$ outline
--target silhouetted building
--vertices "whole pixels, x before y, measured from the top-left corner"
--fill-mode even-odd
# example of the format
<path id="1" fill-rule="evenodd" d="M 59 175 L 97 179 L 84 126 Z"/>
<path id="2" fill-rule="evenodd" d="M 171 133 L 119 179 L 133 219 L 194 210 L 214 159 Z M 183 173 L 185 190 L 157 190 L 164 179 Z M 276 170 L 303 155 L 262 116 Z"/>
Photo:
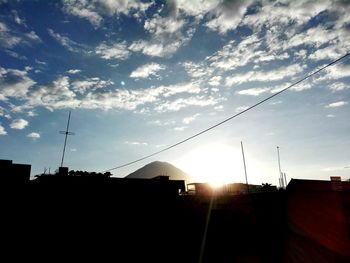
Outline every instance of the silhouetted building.
<path id="1" fill-rule="evenodd" d="M 165 181 L 169 180 L 170 177 L 168 176 L 162 175 L 158 175 L 160 176 L 157 176 L 153 178 L 150 179 L 157 180 L 167 180 Z"/>
<path id="2" fill-rule="evenodd" d="M 91 189 L 100 187 L 104 187 L 114 195 L 136 196 L 151 195 L 165 195 L 176 196 L 185 191 L 185 180 L 171 180 L 167 177 L 156 177 L 152 179 L 120 178 L 110 177 L 110 174 L 102 174 L 83 172 L 77 172 L 76 175 L 60 176 L 60 174 L 50 175 L 44 174 L 36 177 L 32 184 L 41 185 L 45 185 L 49 187 L 60 189 L 62 187 L 69 188 L 80 187 L 82 186 L 86 189 Z"/>
<path id="3" fill-rule="evenodd" d="M 37 257 L 44 251 L 67 258 L 73 254 L 79 260 L 91 259 L 96 254 L 96 260 L 104 261 L 102 257 L 111 258 L 118 262 L 198 262 L 199 256 L 203 256 L 203 262 L 281 262 L 284 243 L 284 190 L 254 195 L 219 195 L 212 199 L 205 196 L 191 195 L 179 195 L 179 191 L 185 191 L 185 184 L 183 180 L 170 180 L 164 176 L 150 179 L 111 178 L 78 171 L 67 176 L 49 175 L 41 175 L 23 187 L 4 187 L 7 192 L 2 191 L 6 206 L 2 211 L 7 222 L 8 235 L 2 235 L 4 241 L 15 235 L 17 243 L 3 242 L 8 248 L 12 246 L 17 252 L 31 245 L 30 249 Z M 37 238 L 38 242 L 32 242 L 33 235 Z M 65 240 L 62 247 L 61 239 Z"/>
<path id="4" fill-rule="evenodd" d="M 12 160 L 0 160 L 0 179 L 1 181 L 10 182 L 26 182 L 30 180 L 31 165 L 27 164 L 17 164 L 12 162 Z"/>
<path id="5" fill-rule="evenodd" d="M 61 176 L 68 176 L 68 167 L 59 167 L 58 171 L 58 175 Z"/>
<path id="6" fill-rule="evenodd" d="M 289 228 L 286 251 L 289 263 L 300 262 L 350 262 L 350 182 L 341 181 L 338 179 L 330 181 L 306 180 L 300 180 L 292 179 L 287 188 L 287 220 Z"/>
<path id="7" fill-rule="evenodd" d="M 212 186 L 208 183 L 189 183 L 191 184 L 187 184 L 187 190 L 189 194 L 206 195 L 214 195 L 212 194 L 219 195 L 221 194 L 226 195 L 237 195 L 244 194 L 248 193 L 248 187 L 249 189 L 249 193 L 267 192 L 272 191 L 277 191 L 277 187 L 276 186 L 268 185 L 270 186 L 262 185 L 255 185 L 249 184 L 247 188 L 247 185 L 243 183 L 237 183 L 225 184 L 219 187 L 214 187 Z"/>

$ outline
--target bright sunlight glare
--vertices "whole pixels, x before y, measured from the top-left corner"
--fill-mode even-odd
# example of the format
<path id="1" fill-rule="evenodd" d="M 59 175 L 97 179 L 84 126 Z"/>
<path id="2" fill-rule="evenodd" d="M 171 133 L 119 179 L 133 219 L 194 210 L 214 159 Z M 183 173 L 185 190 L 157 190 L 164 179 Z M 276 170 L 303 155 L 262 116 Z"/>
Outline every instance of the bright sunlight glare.
<path id="1" fill-rule="evenodd" d="M 196 148 L 186 154 L 180 159 L 177 162 L 184 170 L 192 176 L 194 182 L 198 182 L 209 183 L 212 187 L 217 188 L 225 184 L 236 182 L 244 182 L 244 171 L 240 149 L 238 149 L 221 144 L 216 143 Z"/>

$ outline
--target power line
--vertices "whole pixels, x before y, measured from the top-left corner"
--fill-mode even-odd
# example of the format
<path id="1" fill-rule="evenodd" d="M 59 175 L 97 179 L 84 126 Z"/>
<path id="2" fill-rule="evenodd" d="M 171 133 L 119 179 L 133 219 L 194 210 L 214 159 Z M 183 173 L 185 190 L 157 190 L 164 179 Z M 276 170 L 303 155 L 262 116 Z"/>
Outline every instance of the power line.
<path id="1" fill-rule="evenodd" d="M 130 165 L 144 160 L 154 156 L 171 149 L 190 140 L 203 134 L 229 121 L 256 107 L 273 98 L 295 86 L 309 78 L 317 74 L 327 68 L 337 63 L 350 55 L 350 52 L 322 67 L 314 72 L 309 74 L 290 85 L 283 89 L 273 94 L 251 106 L 232 116 L 218 123 L 187 138 L 169 146 L 163 149 L 130 162 L 114 167 L 107 170 L 103 171 L 104 172 L 110 171 L 125 167 Z"/>

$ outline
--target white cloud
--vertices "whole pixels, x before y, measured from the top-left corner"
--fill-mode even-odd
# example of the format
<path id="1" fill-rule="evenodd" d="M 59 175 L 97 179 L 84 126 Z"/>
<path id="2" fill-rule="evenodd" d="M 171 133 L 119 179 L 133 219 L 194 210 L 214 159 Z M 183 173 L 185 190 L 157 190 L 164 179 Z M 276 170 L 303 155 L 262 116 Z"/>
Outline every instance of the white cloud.
<path id="1" fill-rule="evenodd" d="M 247 0 L 243 1 L 243 0 L 237 1 L 224 1 L 214 9 L 210 12 L 215 16 L 209 21 L 205 24 L 210 30 L 217 31 L 221 34 L 226 34 L 228 31 L 236 29 L 238 25 L 239 25 L 247 10 L 247 9 L 252 2 Z"/>
<path id="2" fill-rule="evenodd" d="M 305 66 L 304 66 L 297 64 L 293 64 L 285 67 L 280 67 L 274 70 L 266 71 L 252 71 L 245 73 L 241 74 L 237 74 L 233 76 L 226 77 L 226 83 L 224 83 L 228 86 L 231 86 L 235 84 L 239 84 L 249 82 L 255 81 L 264 82 L 281 80 L 287 77 L 291 77 L 303 71 Z"/>
<path id="3" fill-rule="evenodd" d="M 0 124 L 0 137 L 2 135 L 6 135 L 7 133 L 4 127 Z"/>
<path id="4" fill-rule="evenodd" d="M 286 82 L 286 83 L 272 87 L 271 89 L 271 93 L 275 93 L 280 91 L 286 88 L 292 84 L 288 82 Z"/>
<path id="5" fill-rule="evenodd" d="M 336 46 L 332 45 L 330 45 L 328 46 L 317 50 L 308 56 L 309 59 L 317 61 L 327 59 L 336 59 L 343 55 L 342 50 L 339 50 Z"/>
<path id="6" fill-rule="evenodd" d="M 212 71 L 212 69 L 208 68 L 202 63 L 196 63 L 190 61 L 182 63 L 182 65 L 185 69 L 188 75 L 193 78 L 202 78 L 202 77 L 211 75 Z"/>
<path id="7" fill-rule="evenodd" d="M 108 44 L 102 43 L 96 47 L 95 52 L 97 54 L 104 59 L 108 60 L 115 59 L 121 60 L 125 60 L 129 57 L 130 53 L 130 52 L 127 47 L 126 42 L 121 42 L 119 43 L 115 43 L 111 45 L 106 45 Z"/>
<path id="8" fill-rule="evenodd" d="M 40 138 L 41 137 L 39 133 L 35 132 L 31 132 L 33 133 L 29 133 L 26 137 L 27 137 L 35 141 L 36 140 Z"/>
<path id="9" fill-rule="evenodd" d="M 70 88 L 69 78 L 67 76 L 63 76 L 58 78 L 49 85 L 45 86 L 40 86 L 38 89 L 32 90 L 28 93 L 25 99 L 25 103 L 21 106 L 17 107 L 16 111 L 20 111 L 24 109 L 28 109 L 40 106 L 44 107 L 50 110 L 56 109 L 69 108 L 74 108 L 79 106 L 80 101 L 76 99 L 76 95 Z"/>
<path id="10" fill-rule="evenodd" d="M 195 114 L 191 116 L 184 118 L 182 122 L 185 124 L 188 124 L 194 121 L 200 114 L 198 113 L 196 114 Z"/>
<path id="11" fill-rule="evenodd" d="M 320 32 L 319 40 L 320 44 L 322 44 L 321 48 L 317 48 L 314 52 L 309 55 L 309 59 L 317 61 L 322 60 L 334 60 L 342 56 L 347 53 L 350 47 L 350 31 L 345 25 L 344 27 L 335 29 L 334 27 L 329 29 L 325 32 Z M 341 15 L 339 10 L 335 13 L 338 17 L 335 27 L 337 27 L 337 23 L 339 20 Z M 350 12 L 350 5 L 347 10 Z M 311 38 L 310 41 L 314 41 Z M 320 34 L 324 33 L 323 36 Z"/>
<path id="12" fill-rule="evenodd" d="M 126 90 L 118 90 L 106 92 L 102 92 L 96 93 L 90 92 L 86 94 L 80 105 L 82 108 L 93 109 L 105 109 L 103 110 L 113 109 L 134 110 L 139 106 L 148 103 L 153 102 L 157 100 L 160 93 L 156 90 L 147 90 L 149 89 L 141 90 Z"/>
<path id="13" fill-rule="evenodd" d="M 233 39 L 220 50 L 213 55 L 207 58 L 211 62 L 209 66 L 226 71 L 235 69 L 235 68 L 244 66 L 253 60 L 257 55 L 257 51 L 261 46 L 262 42 L 260 38 L 259 38 L 256 33 L 242 40 L 242 41 L 237 44 Z"/>
<path id="14" fill-rule="evenodd" d="M 129 47 L 130 50 L 134 52 L 140 52 L 146 55 L 154 57 L 169 57 L 176 52 L 179 48 L 187 43 L 192 37 L 195 31 L 195 28 L 192 23 L 188 22 L 185 18 L 183 18 L 179 12 L 174 12 L 167 17 L 163 17 L 157 14 L 151 18 L 146 20 L 144 24 L 144 28 L 150 35 L 150 40 L 142 40 L 134 41 Z"/>
<path id="15" fill-rule="evenodd" d="M 134 110 L 138 107 L 152 102 L 152 106 L 146 105 L 149 109 L 162 107 L 166 110 L 175 110 L 191 106 L 197 106 L 216 105 L 218 98 L 200 95 L 202 91 L 201 86 L 202 82 L 181 83 L 172 85 L 153 87 L 147 89 L 135 90 L 131 90 L 103 89 L 96 92 L 96 88 L 105 87 L 108 83 L 98 78 L 79 79 L 74 81 L 70 80 L 68 76 L 60 76 L 50 84 L 45 86 L 37 86 L 33 89 L 30 89 L 25 99 L 23 107 L 17 107 L 23 109 L 29 109 L 39 106 L 45 107 L 52 110 L 55 109 L 71 107 Z M 166 49 L 170 46 L 175 48 L 168 50 L 152 51 L 148 50 L 150 54 L 162 56 L 165 54 L 172 54 L 172 52 L 182 45 L 187 37 L 186 33 L 177 31 L 184 29 L 186 21 L 179 18 L 180 24 L 170 23 L 170 20 L 163 20 L 159 17 L 156 18 L 160 20 L 149 20 L 145 27 L 151 35 L 151 39 L 141 43 L 145 43 L 143 53 L 151 45 L 159 45 Z M 131 53 L 125 41 L 123 48 L 127 55 L 121 55 L 112 50 L 118 43 L 111 45 L 103 43 L 96 48 L 95 52 L 105 59 L 128 57 Z M 140 78 L 158 75 L 158 70 L 162 70 L 161 65 L 152 62 L 151 66 L 159 65 L 155 67 L 142 67 L 131 73 L 130 77 Z M 209 77 L 208 70 L 205 65 L 198 65 L 187 63 L 185 66 L 188 71 L 190 76 L 194 78 Z M 68 38 L 57 33 L 49 29 L 49 33 L 67 49 L 76 50 L 77 46 Z M 211 79 L 211 85 L 217 85 L 221 80 L 221 75 Z M 159 21 L 169 22 L 168 24 L 175 27 L 163 27 Z M 73 74 L 78 70 L 72 69 L 67 72 Z M 186 98 L 188 94 L 196 94 L 197 96 Z M 171 39 L 166 39 L 164 35 L 170 35 Z M 173 39 L 181 41 L 172 43 Z M 181 96 L 174 96 L 183 93 Z"/>
<path id="16" fill-rule="evenodd" d="M 192 31 L 191 33 L 190 31 L 189 36 L 185 37 L 186 36 L 173 37 L 158 39 L 153 39 L 149 41 L 141 40 L 133 42 L 129 47 L 130 50 L 134 52 L 140 52 L 146 55 L 153 57 L 169 57 L 173 54 L 183 45 L 189 41 L 192 36 Z"/>
<path id="17" fill-rule="evenodd" d="M 334 108 L 341 107 L 349 103 L 345 101 L 339 101 L 337 102 L 331 103 L 325 106 L 327 108 Z"/>
<path id="18" fill-rule="evenodd" d="M 318 14 L 330 7 L 333 4 L 329 1 L 284 1 L 283 3 L 276 1 L 264 1 L 262 6 L 258 12 L 248 15 L 244 19 L 244 24 L 248 25 L 252 27 L 257 30 L 266 25 L 267 25 L 271 28 L 275 27 L 280 28 L 279 26 L 286 26 L 293 22 L 296 26 L 300 26 L 307 22 Z"/>
<path id="19" fill-rule="evenodd" d="M 177 8 L 185 13 L 186 15 L 198 17 L 200 19 L 209 12 L 215 9 L 221 1 L 219 0 L 213 0 L 209 1 L 205 0 L 190 0 L 192 1 L 184 0 L 176 0 L 175 2 L 176 8 Z"/>
<path id="20" fill-rule="evenodd" d="M 214 76 L 209 80 L 208 84 L 212 86 L 218 86 L 222 83 L 221 82 L 222 77 L 220 76 Z"/>
<path id="21" fill-rule="evenodd" d="M 28 111 L 27 114 L 29 117 L 34 117 L 39 115 L 34 111 Z"/>
<path id="22" fill-rule="evenodd" d="M 291 90 L 299 92 L 302 91 L 307 90 L 312 88 L 312 87 L 311 83 L 305 82 L 301 82 L 303 83 L 299 83 L 299 84 L 292 87 Z"/>
<path id="23" fill-rule="evenodd" d="M 277 105 L 282 103 L 282 101 L 280 100 L 276 101 L 273 101 L 268 104 L 272 105 Z"/>
<path id="24" fill-rule="evenodd" d="M 147 78 L 151 76 L 158 76 L 158 72 L 165 69 L 165 66 L 157 63 L 150 63 L 139 67 L 130 74 L 130 77 L 133 78 Z"/>
<path id="25" fill-rule="evenodd" d="M 350 77 L 350 64 L 338 64 L 336 65 L 335 65 L 326 69 L 326 74 L 325 76 L 320 78 L 321 79 L 327 79 L 334 80 L 343 78 L 348 77 Z"/>
<path id="26" fill-rule="evenodd" d="M 163 121 L 165 120 L 160 121 L 162 120 L 154 120 L 156 121 L 151 121 L 150 124 L 154 124 L 158 126 L 169 126 L 174 125 L 177 123 L 173 120 L 169 121 L 170 120 Z"/>
<path id="27" fill-rule="evenodd" d="M 261 1 L 255 10 L 243 18 L 241 24 L 251 28 L 254 33 L 259 33 L 264 32 L 263 42 L 267 43 L 264 49 L 267 53 L 288 51 L 288 53 L 298 59 L 305 59 L 308 54 L 310 59 L 316 60 L 327 59 L 335 59 L 346 53 L 350 46 L 350 32 L 347 27 L 349 19 L 350 6 L 337 1 L 330 1 L 326 0 L 318 1 Z M 327 22 L 321 21 L 314 26 L 309 22 L 314 18 L 323 12 L 327 18 Z"/>
<path id="28" fill-rule="evenodd" d="M 0 46 L 2 46 L 6 48 L 13 48 L 18 45 L 23 44 L 31 45 L 30 44 L 30 42 L 34 42 L 38 43 L 42 42 L 42 41 L 38 35 L 33 31 L 31 31 L 27 33 L 23 33 L 19 31 L 14 27 L 13 26 L 9 28 L 5 23 L 1 22 L 0 23 Z M 13 52 L 12 55 L 17 53 Z"/>
<path id="29" fill-rule="evenodd" d="M 298 51 L 294 53 L 294 57 L 297 59 L 305 59 L 307 57 L 307 53 L 308 53 L 306 49 L 302 49 L 298 50 Z"/>
<path id="30" fill-rule="evenodd" d="M 333 40 L 337 37 L 337 32 L 330 30 L 327 29 L 322 26 L 316 26 L 318 27 L 313 27 L 299 34 L 296 34 L 292 37 L 286 41 L 284 43 L 284 49 L 288 49 L 294 47 L 296 47 L 302 45 L 306 45 L 313 46 L 317 48 L 321 46 L 321 45 L 329 42 Z"/>
<path id="31" fill-rule="evenodd" d="M 215 106 L 214 109 L 214 110 L 219 111 L 223 111 L 224 110 L 224 106 L 222 105 L 217 105 L 219 106 Z"/>
<path id="32" fill-rule="evenodd" d="M 189 82 L 187 83 L 182 83 L 166 86 L 161 86 L 157 89 L 160 89 L 164 97 L 168 97 L 176 94 L 183 93 L 193 94 L 197 94 L 201 92 L 200 83 L 198 82 Z"/>
<path id="33" fill-rule="evenodd" d="M 17 53 L 11 50 L 7 49 L 5 51 L 9 56 L 22 60 L 27 60 L 27 57 L 22 55 L 20 55 Z"/>
<path id="34" fill-rule="evenodd" d="M 99 27 L 103 19 L 94 9 L 94 8 L 85 1 L 65 1 L 64 7 L 63 10 L 67 13 L 71 15 L 79 17 L 87 20 L 95 27 Z"/>
<path id="35" fill-rule="evenodd" d="M 238 94 L 242 95 L 257 96 L 270 90 L 269 88 L 252 88 L 248 89 L 242 90 L 235 92 Z"/>
<path id="36" fill-rule="evenodd" d="M 236 108 L 236 112 L 238 113 L 244 111 L 250 107 L 247 106 L 240 106 Z"/>
<path id="37" fill-rule="evenodd" d="M 71 1 L 65 0 L 63 10 L 67 13 L 71 15 L 76 16 L 80 18 L 85 19 L 91 23 L 95 28 L 100 27 L 103 21 L 103 16 L 110 16 L 123 14 L 129 16 L 131 15 L 138 18 L 153 4 L 151 3 L 142 3 L 141 1 L 127 0 L 113 1 L 115 0 L 99 0 L 93 1 L 79 0 L 75 0 Z"/>
<path id="38" fill-rule="evenodd" d="M 21 43 L 22 39 L 19 37 L 12 34 L 9 29 L 5 23 L 0 22 L 0 45 L 4 46 L 6 48 L 12 48 Z"/>
<path id="39" fill-rule="evenodd" d="M 25 25 L 25 24 L 24 20 L 19 17 L 17 12 L 16 10 L 12 10 L 11 12 L 13 16 L 14 21 L 18 24 L 21 25 Z"/>
<path id="40" fill-rule="evenodd" d="M 82 94 L 83 94 L 88 91 L 94 91 L 97 89 L 105 88 L 106 87 L 114 84 L 114 82 L 110 80 L 104 81 L 106 80 L 101 80 L 100 78 L 96 77 L 92 78 L 89 78 L 84 80 L 80 80 L 72 82 L 72 84 L 73 90 Z"/>
<path id="41" fill-rule="evenodd" d="M 266 63 L 271 61 L 282 60 L 288 59 L 290 57 L 288 53 L 286 52 L 278 54 L 274 53 L 276 52 L 270 52 L 264 51 L 258 50 L 260 51 L 255 52 L 255 56 L 258 57 L 254 59 L 254 63 Z"/>
<path id="42" fill-rule="evenodd" d="M 31 41 L 38 42 L 42 42 L 41 38 L 33 31 L 30 32 L 25 34 L 25 36 L 31 40 Z"/>
<path id="43" fill-rule="evenodd" d="M 188 127 L 186 126 L 178 126 L 180 127 L 175 127 L 174 130 L 177 131 L 183 131 Z"/>
<path id="44" fill-rule="evenodd" d="M 182 19 L 176 19 L 176 17 L 172 16 L 166 17 L 162 17 L 157 14 L 152 18 L 147 20 L 146 20 L 144 24 L 144 28 L 155 37 L 162 37 L 165 35 L 169 35 L 177 33 L 184 27 L 185 23 L 186 22 Z"/>
<path id="45" fill-rule="evenodd" d="M 133 141 L 129 142 L 131 141 L 126 141 L 123 143 L 131 145 L 143 146 L 147 146 L 148 144 L 149 143 L 143 142 Z"/>
<path id="46" fill-rule="evenodd" d="M 329 114 L 325 116 L 328 118 L 335 118 L 336 116 L 332 114 Z"/>
<path id="47" fill-rule="evenodd" d="M 3 96 L 0 96 L 0 100 L 5 100 L 9 97 L 20 98 L 24 98 L 28 91 L 36 82 L 29 78 L 27 74 L 28 72 L 28 68 L 24 70 L 12 69 L 7 69 L 0 67 L 0 94 Z"/>
<path id="48" fill-rule="evenodd" d="M 311 36 L 309 41 L 311 45 L 318 47 L 322 45 L 322 48 L 317 48 L 314 52 L 309 55 L 309 58 L 317 61 L 326 59 L 333 60 L 338 58 L 347 53 L 350 47 L 350 32 L 347 27 L 334 29 L 334 27 L 327 30 L 325 29 L 321 30 L 318 26 L 315 30 L 319 29 L 318 36 Z M 350 7 L 349 10 L 350 12 Z"/>
<path id="49" fill-rule="evenodd" d="M 80 107 L 94 109 L 98 108 L 107 110 L 110 109 L 114 109 L 135 110 L 139 106 L 149 103 L 155 103 L 155 107 L 159 107 L 158 102 L 167 98 L 168 99 L 177 94 L 183 93 L 186 94 L 198 94 L 201 90 L 198 83 L 187 82 L 189 83 L 182 83 L 174 85 L 154 87 L 138 90 L 118 90 L 102 92 L 88 92 L 85 96 L 81 101 Z M 180 108 L 185 107 L 190 101 L 182 102 Z M 209 99 L 209 102 L 201 102 L 204 103 L 211 103 Z M 167 103 L 171 103 L 169 100 Z"/>
<path id="50" fill-rule="evenodd" d="M 42 65 L 47 65 L 47 63 L 43 61 L 41 61 L 37 59 L 35 59 L 35 63 Z"/>
<path id="51" fill-rule="evenodd" d="M 154 109 L 159 112 L 177 111 L 184 108 L 192 106 L 196 106 L 203 107 L 213 105 L 215 105 L 221 101 L 221 100 L 218 99 L 210 96 L 191 96 L 193 97 L 181 98 L 171 101 L 163 101 L 157 105 Z"/>
<path id="52" fill-rule="evenodd" d="M 25 128 L 27 125 L 28 127 L 28 121 L 27 121 L 23 119 L 15 119 L 15 121 L 14 119 L 10 125 L 11 128 L 13 129 L 17 129 L 21 130 Z"/>
<path id="53" fill-rule="evenodd" d="M 134 17 L 138 17 L 148 9 L 152 4 L 153 3 L 142 3 L 141 1 L 127 0 L 116 1 L 110 0 L 101 0 L 99 1 L 98 1 L 105 9 L 108 15 L 112 16 L 113 15 L 125 14 L 126 15 L 133 15 Z"/>
<path id="54" fill-rule="evenodd" d="M 120 89 L 106 89 L 106 87 L 115 84 L 110 80 L 102 80 L 97 77 L 78 80 L 71 82 L 69 76 L 60 76 L 50 84 L 46 85 L 31 87 L 36 83 L 27 77 L 27 71 L 0 68 L 0 80 L 5 80 L 7 74 L 11 74 L 20 77 L 22 89 L 15 89 L 20 84 L 16 83 L 11 86 L 2 85 L 1 89 L 2 100 L 7 100 L 9 96 L 16 98 L 23 103 L 19 105 L 11 104 L 12 111 L 16 112 L 20 112 L 38 107 L 44 107 L 50 110 L 79 107 L 85 109 L 102 109 L 106 110 L 110 109 L 131 110 L 137 112 L 143 112 L 147 107 L 148 111 L 155 110 L 159 112 L 166 111 L 176 111 L 185 107 L 196 106 L 200 107 L 217 104 L 221 99 L 217 93 L 216 97 L 205 95 L 200 95 L 201 92 L 205 93 L 205 89 L 201 90 L 201 81 L 193 81 L 169 85 L 164 85 L 142 89 L 132 90 Z M 30 117 L 34 115 L 33 111 L 27 111 Z M 187 97 L 194 94 L 197 96 Z M 26 85 L 25 79 L 29 84 Z"/>
<path id="55" fill-rule="evenodd" d="M 332 83 L 329 87 L 330 90 L 334 92 L 337 91 L 341 91 L 349 88 L 349 86 L 342 82 L 334 82 L 336 83 Z"/>
<path id="56" fill-rule="evenodd" d="M 81 72 L 81 70 L 79 69 L 71 69 L 67 71 L 67 73 L 72 74 L 76 74 Z"/>
<path id="57" fill-rule="evenodd" d="M 9 115 L 9 110 L 5 109 L 4 107 L 0 106 L 0 116 L 6 118 L 6 119 L 10 119 L 12 118 L 10 114 Z M 1 101 L 1 97 L 0 95 L 0 99 Z"/>
<path id="58" fill-rule="evenodd" d="M 50 29 L 48 29 L 49 34 L 60 44 L 68 50 L 72 52 L 79 52 L 83 50 L 83 45 L 80 44 L 74 41 L 67 37 L 55 32 L 54 30 Z"/>

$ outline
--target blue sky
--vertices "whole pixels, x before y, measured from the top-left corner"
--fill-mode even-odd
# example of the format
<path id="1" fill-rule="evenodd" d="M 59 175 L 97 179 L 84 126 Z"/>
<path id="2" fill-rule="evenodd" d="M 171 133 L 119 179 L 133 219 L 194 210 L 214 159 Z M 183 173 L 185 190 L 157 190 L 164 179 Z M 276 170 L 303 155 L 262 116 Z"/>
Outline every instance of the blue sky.
<path id="1" fill-rule="evenodd" d="M 181 0 L 148 2 L 122 0 L 118 1 L 79 0 L 75 1 L 0 1 L 0 157 L 22 163 L 32 163 L 32 174 L 41 173 L 45 167 L 55 170 L 60 162 L 64 137 L 58 132 L 65 129 L 68 111 L 72 110 L 71 129 L 77 134 L 68 138 L 65 164 L 72 169 L 95 171 L 105 170 L 159 150 L 206 128 L 232 115 L 287 86 L 308 73 L 350 51 L 350 5 L 343 1 L 189 1 Z M 349 115 L 350 107 L 350 59 L 345 60 L 260 106 L 206 134 L 169 151 L 129 167 L 114 171 L 115 176 L 123 176 L 154 160 L 168 161 L 194 176 L 197 181 L 209 180 L 213 177 L 240 182 L 245 180 L 240 152 L 240 141 L 244 141 L 249 179 L 252 183 L 268 182 L 278 184 L 278 172 L 276 146 L 280 146 L 282 167 L 288 178 L 328 179 L 332 175 L 339 175 L 346 179 L 350 177 L 350 169 L 344 168 L 350 165 Z"/>

